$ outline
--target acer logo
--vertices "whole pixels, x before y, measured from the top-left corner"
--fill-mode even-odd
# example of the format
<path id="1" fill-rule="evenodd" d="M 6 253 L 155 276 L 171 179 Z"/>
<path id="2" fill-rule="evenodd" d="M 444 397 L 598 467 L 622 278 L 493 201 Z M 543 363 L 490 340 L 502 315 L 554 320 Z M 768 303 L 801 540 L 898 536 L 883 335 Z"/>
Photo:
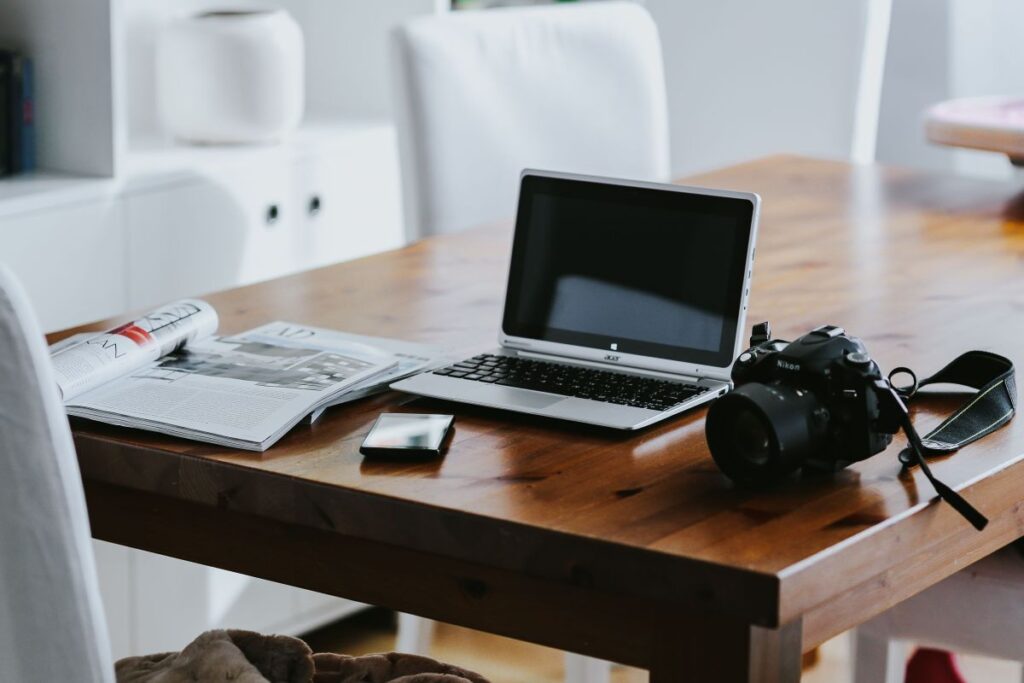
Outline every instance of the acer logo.
<path id="1" fill-rule="evenodd" d="M 604 359 L 609 361 L 618 362 L 620 358 L 621 357 L 617 355 L 607 354 L 604 358 Z"/>

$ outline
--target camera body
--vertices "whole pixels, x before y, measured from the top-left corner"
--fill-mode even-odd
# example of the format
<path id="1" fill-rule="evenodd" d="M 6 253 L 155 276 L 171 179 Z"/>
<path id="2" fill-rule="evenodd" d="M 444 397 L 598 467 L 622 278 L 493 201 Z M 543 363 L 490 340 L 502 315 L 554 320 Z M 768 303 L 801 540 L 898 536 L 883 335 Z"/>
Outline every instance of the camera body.
<path id="1" fill-rule="evenodd" d="M 756 326 L 751 348 L 741 354 L 733 366 L 732 378 L 737 388 L 711 404 L 706 425 L 708 443 L 716 463 L 729 478 L 744 484 L 768 484 L 798 469 L 833 472 L 885 450 L 900 427 L 898 414 L 879 389 L 882 374 L 860 340 L 845 333 L 844 329 L 826 324 L 791 342 L 768 339 L 767 323 Z"/>

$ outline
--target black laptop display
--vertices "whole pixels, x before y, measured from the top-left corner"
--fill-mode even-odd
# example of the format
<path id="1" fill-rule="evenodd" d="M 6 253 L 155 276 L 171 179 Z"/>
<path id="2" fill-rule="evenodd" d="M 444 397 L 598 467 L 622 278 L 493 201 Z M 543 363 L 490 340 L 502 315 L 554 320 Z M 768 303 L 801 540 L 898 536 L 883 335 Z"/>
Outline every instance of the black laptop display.
<path id="1" fill-rule="evenodd" d="M 523 179 L 503 327 L 507 335 L 723 367 L 732 361 L 754 208 L 751 202 L 730 198 L 527 175 Z"/>

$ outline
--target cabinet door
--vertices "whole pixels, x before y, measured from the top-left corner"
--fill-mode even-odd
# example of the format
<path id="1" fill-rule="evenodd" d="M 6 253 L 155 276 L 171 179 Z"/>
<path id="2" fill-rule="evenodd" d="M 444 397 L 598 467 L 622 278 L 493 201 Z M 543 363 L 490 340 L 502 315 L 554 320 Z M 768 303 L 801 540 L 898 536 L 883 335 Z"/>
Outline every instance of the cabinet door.
<path id="1" fill-rule="evenodd" d="M 306 265 L 310 267 L 326 265 L 398 247 L 404 243 L 399 169 L 394 135 L 391 127 L 381 127 L 361 132 L 325 149 L 321 154 L 304 157 L 296 162 L 293 175 L 294 189 L 294 203 L 305 221 L 303 240 Z"/>
<path id="2" fill-rule="evenodd" d="M 128 274 L 130 300 L 133 307 L 146 307 L 184 296 L 194 296 L 291 273 L 299 267 L 299 225 L 292 214 L 289 195 L 288 168 L 279 164 L 256 169 L 226 168 L 215 176 L 197 176 L 191 179 L 126 194 L 125 210 L 129 249 Z"/>
<path id="3" fill-rule="evenodd" d="M 6 263 L 23 283 L 45 331 L 52 331 L 122 313 L 128 308 L 125 293 L 125 254 L 123 234 L 116 203 L 110 199 L 97 202 L 0 218 L 0 262 Z"/>

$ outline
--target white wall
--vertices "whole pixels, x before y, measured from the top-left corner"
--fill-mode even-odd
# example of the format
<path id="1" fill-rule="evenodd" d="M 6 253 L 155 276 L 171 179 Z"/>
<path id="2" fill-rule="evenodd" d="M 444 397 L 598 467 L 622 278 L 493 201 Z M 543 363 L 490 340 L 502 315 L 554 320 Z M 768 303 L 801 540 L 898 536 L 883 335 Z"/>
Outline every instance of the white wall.
<path id="1" fill-rule="evenodd" d="M 1021 48 L 1024 40 L 1024 4 L 1017 0 L 949 0 L 950 10 L 949 35 L 949 97 L 964 97 L 988 95 L 1024 95 L 1024 52 Z M 1010 177 L 1014 172 L 1004 156 L 990 153 L 961 150 L 953 152 L 953 169 L 959 173 L 995 177 Z"/>
<path id="2" fill-rule="evenodd" d="M 665 59 L 672 134 L 671 161 L 674 176 L 781 151 L 840 158 L 850 155 L 861 64 L 861 45 L 869 0 L 829 3 L 818 0 L 777 0 L 768 4 L 746 0 L 643 0 L 659 25 Z M 405 18 L 442 9 L 448 0 L 387 0 L 386 4 L 352 0 L 281 0 L 303 25 L 307 46 L 307 114 L 314 119 L 335 116 L 378 117 L 390 115 L 390 77 L 387 55 L 387 36 L 392 26 Z M 213 0 L 135 0 L 123 4 L 128 29 L 125 40 L 128 105 L 128 137 L 138 140 L 161 135 L 153 106 L 151 42 L 158 26 L 169 13 L 188 12 L 210 5 Z M 896 0 L 896 6 L 927 5 L 929 0 Z"/>
<path id="3" fill-rule="evenodd" d="M 747 0 L 645 0 L 658 25 L 665 59 L 672 139 L 672 168 L 675 176 L 777 152 L 791 152 L 846 159 L 851 149 L 856 94 L 858 90 L 867 1 L 825 2 L 818 0 L 777 0 L 773 2 L 751 2 Z"/>
<path id="4" fill-rule="evenodd" d="M 391 114 L 391 93 L 389 39 L 391 30 L 402 21 L 421 15 L 443 12 L 450 0 L 284 0 L 283 5 L 297 18 L 304 30 L 307 55 L 306 91 L 307 95 L 307 114 L 313 119 L 342 115 L 357 118 L 389 118 Z"/>
<path id="5" fill-rule="evenodd" d="M 922 116 L 927 106 L 946 99 L 971 96 L 1024 94 L 1024 52 L 1021 48 L 1021 39 L 1024 34 L 1024 5 L 1017 0 L 896 0 L 895 4 L 881 116 L 878 156 L 880 161 L 988 177 L 1009 178 L 1014 172 L 1005 157 L 993 153 L 958 150 L 930 145 L 924 138 Z"/>
<path id="6" fill-rule="evenodd" d="M 777 152 L 791 152 L 846 159 L 850 152 L 867 0 L 832 2 L 797 0 L 757 3 L 741 0 L 644 0 L 659 26 L 665 59 L 672 133 L 672 166 L 675 176 Z M 1007 179 L 1016 173 L 1004 157 L 994 153 L 950 149 L 929 144 L 923 137 L 923 112 L 932 104 L 955 97 L 1024 94 L 1024 4 L 1017 0 L 893 0 L 878 127 L 877 158 L 880 162 Z"/>

